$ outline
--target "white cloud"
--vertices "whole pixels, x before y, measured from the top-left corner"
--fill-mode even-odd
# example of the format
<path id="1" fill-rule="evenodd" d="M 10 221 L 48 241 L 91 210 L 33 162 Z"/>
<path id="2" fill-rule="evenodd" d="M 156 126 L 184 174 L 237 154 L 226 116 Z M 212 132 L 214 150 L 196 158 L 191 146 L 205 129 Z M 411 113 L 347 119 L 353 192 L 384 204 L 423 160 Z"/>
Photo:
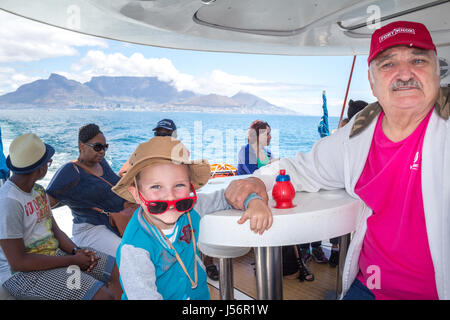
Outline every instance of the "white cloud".
<path id="1" fill-rule="evenodd" d="M 281 90 L 288 91 L 293 89 L 299 89 L 297 85 L 280 84 L 270 81 L 256 79 L 246 76 L 230 74 L 220 70 L 214 70 L 202 77 L 196 77 L 179 71 L 168 58 L 146 58 L 142 53 L 135 53 L 128 57 L 120 53 L 108 53 L 98 50 L 90 50 L 85 56 L 71 66 L 70 73 L 66 72 L 61 72 L 61 74 L 69 78 L 82 82 L 88 81 L 95 76 L 137 76 L 156 77 L 161 81 L 171 82 L 178 90 L 190 90 L 200 94 L 209 94 L 213 93 L 223 95 L 231 96 L 240 91 L 244 91 L 257 95 L 267 92 L 267 88 L 274 90 Z"/>
<path id="2" fill-rule="evenodd" d="M 95 76 L 136 76 L 157 77 L 160 81 L 171 82 L 180 90 L 191 90 L 196 91 L 197 86 L 193 76 L 179 72 L 168 58 L 146 58 L 140 53 L 134 53 L 129 58 L 120 53 L 105 54 L 104 52 L 97 50 L 90 50 L 80 61 L 72 65 L 70 73 L 60 73 L 70 78 L 82 82 L 88 81 Z"/>
<path id="3" fill-rule="evenodd" d="M 317 115 L 322 112 L 322 86 L 310 84 L 285 83 L 266 80 L 255 79 L 247 76 L 229 74 L 220 70 L 213 70 L 209 76 L 202 79 L 197 80 L 204 85 L 204 90 L 219 94 L 231 96 L 240 91 L 248 92 L 266 100 L 270 103 L 281 107 L 285 107 L 301 113 L 308 114 Z M 327 104 L 331 107 L 330 112 L 331 114 L 340 102 L 333 100 Z"/>
<path id="4" fill-rule="evenodd" d="M 1 83 L 0 91 L 0 95 L 16 90 L 20 86 L 24 84 L 29 83 L 39 79 L 36 77 L 31 77 L 22 73 L 17 72 L 15 69 L 8 67 L 0 67 L 0 85 Z"/>
<path id="5" fill-rule="evenodd" d="M 162 81 L 170 82 L 179 90 L 190 90 L 200 94 L 209 94 L 213 93 L 221 95 L 231 96 L 240 91 L 248 92 L 262 98 L 275 105 L 288 108 L 304 114 L 319 115 L 322 111 L 322 86 L 311 84 L 284 83 L 267 80 L 257 79 L 242 75 L 235 75 L 216 69 L 201 77 L 196 77 L 179 71 L 168 58 L 146 58 L 142 53 L 135 53 L 128 57 L 120 53 L 108 53 L 98 50 L 90 50 L 86 55 L 70 67 L 70 72 L 60 71 L 55 71 L 66 77 L 83 83 L 89 81 L 96 76 L 137 76 L 156 77 Z M 342 102 L 342 98 L 337 99 L 328 99 L 329 115 L 339 115 Z"/>
<path id="6" fill-rule="evenodd" d="M 219 69 L 213 70 L 201 77 L 197 77 L 179 71 L 169 58 L 148 58 L 138 52 L 126 57 L 121 53 L 106 53 L 97 48 L 105 49 L 109 47 L 107 40 L 60 29 L 0 11 L 0 95 L 15 90 L 21 85 L 39 79 L 14 69 L 22 69 L 15 63 L 37 61 L 49 58 L 77 56 L 80 48 L 95 48 L 89 51 L 68 69 L 60 70 L 49 70 L 48 73 L 55 72 L 80 82 L 86 82 L 95 76 L 141 76 L 156 77 L 160 80 L 171 82 L 179 90 L 190 90 L 200 94 L 208 94 L 212 93 L 230 96 L 242 91 L 256 95 L 275 105 L 292 109 L 305 114 L 321 115 L 321 93 L 324 88 L 313 84 L 284 83 L 271 80 L 262 79 L 257 79 L 243 75 L 231 74 Z M 330 115 L 339 115 L 342 107 L 343 92 L 334 92 L 330 90 L 328 105 Z M 370 91 L 361 90 L 361 92 L 350 92 L 349 98 L 355 96 L 372 101 Z M 132 45 L 124 42 L 123 46 L 128 47 Z M 37 70 L 42 74 L 43 70 Z"/>
<path id="7" fill-rule="evenodd" d="M 108 48 L 107 40 L 77 33 L 49 26 L 0 11 L 0 95 L 14 90 L 21 85 L 38 79 L 15 69 L 15 65 L 1 68 L 8 63 L 38 61 L 43 59 L 70 56 L 77 56 L 79 48 L 91 47 L 95 49 L 89 51 L 68 69 L 62 70 L 51 70 L 47 72 L 55 72 L 74 80 L 85 83 L 95 76 L 141 76 L 156 77 L 160 80 L 170 82 L 179 90 L 190 90 L 200 94 L 208 94 L 213 93 L 222 95 L 231 96 L 240 91 L 247 92 L 258 96 L 273 104 L 307 114 L 321 114 L 321 89 L 318 85 L 290 83 L 284 83 L 263 79 L 257 79 L 243 75 L 231 74 L 219 69 L 213 70 L 203 76 L 199 77 L 184 73 L 178 70 L 168 58 L 148 58 L 137 52 L 128 57 L 121 53 L 110 53 L 98 50 Z M 331 115 L 339 113 L 342 101 L 330 99 L 328 103 Z"/>
<path id="8" fill-rule="evenodd" d="M 212 93 L 222 95 L 231 96 L 241 91 L 247 92 L 252 94 L 259 95 L 266 90 L 267 87 L 273 88 L 276 84 L 274 82 L 252 78 L 244 75 L 235 75 L 216 69 L 207 74 L 203 77 L 196 79 L 199 89 L 196 91 L 203 94 L 208 94 Z"/>
<path id="9" fill-rule="evenodd" d="M 65 56 L 73 56 L 78 54 L 76 47 L 87 46 L 106 48 L 108 46 L 105 40 L 98 38 L 84 35 L 50 26 L 10 14 L 0 10 L 0 63 L 9 62 L 22 62 L 35 61 L 47 58 L 51 58 Z"/>

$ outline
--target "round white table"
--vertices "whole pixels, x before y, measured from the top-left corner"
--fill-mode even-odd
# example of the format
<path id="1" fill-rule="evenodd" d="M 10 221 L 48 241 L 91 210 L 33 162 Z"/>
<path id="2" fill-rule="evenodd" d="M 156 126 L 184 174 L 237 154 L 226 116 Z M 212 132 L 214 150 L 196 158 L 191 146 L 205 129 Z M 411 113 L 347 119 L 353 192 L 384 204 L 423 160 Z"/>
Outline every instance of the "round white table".
<path id="1" fill-rule="evenodd" d="M 295 207 L 290 209 L 274 209 L 275 201 L 270 198 L 269 202 L 274 218 L 272 227 L 261 235 L 253 233 L 250 229 L 248 221 L 241 225 L 237 221 L 243 212 L 238 210 L 224 210 L 203 217 L 200 222 L 199 249 L 206 255 L 219 258 L 221 262 L 221 267 L 225 269 L 221 274 L 225 278 L 222 284 L 227 287 L 221 293 L 222 298 L 232 297 L 229 292 L 232 291 L 232 274 L 230 275 L 231 258 L 246 254 L 251 248 L 255 248 L 255 258 L 258 299 L 282 299 L 282 265 L 281 246 L 293 245 L 340 237 L 340 261 L 338 278 L 341 278 L 343 266 L 351 232 L 355 230 L 357 216 L 362 202 L 349 196 L 344 189 L 330 191 L 321 191 L 313 193 L 297 192 L 294 201 Z M 201 192 L 210 192 L 220 187 L 226 188 L 231 180 L 246 177 L 223 178 L 223 183 L 215 179 Z"/>

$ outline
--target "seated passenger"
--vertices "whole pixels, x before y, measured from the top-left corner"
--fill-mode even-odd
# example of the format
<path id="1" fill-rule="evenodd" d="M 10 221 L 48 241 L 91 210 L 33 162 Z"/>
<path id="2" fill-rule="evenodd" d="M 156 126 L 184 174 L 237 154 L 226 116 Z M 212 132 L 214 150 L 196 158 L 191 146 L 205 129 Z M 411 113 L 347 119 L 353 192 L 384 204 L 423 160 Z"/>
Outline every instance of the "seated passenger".
<path id="1" fill-rule="evenodd" d="M 248 130 L 248 143 L 240 149 L 238 156 L 238 162 L 237 175 L 252 174 L 257 169 L 267 164 L 273 158 L 268 147 L 270 143 L 271 137 L 270 133 L 271 131 L 269 124 L 267 122 L 259 120 L 255 120 L 250 126 Z"/>
<path id="2" fill-rule="evenodd" d="M 81 246 L 94 247 L 114 257 L 121 240 L 119 231 L 107 214 L 114 214 L 125 208 L 126 202 L 111 191 L 111 187 L 116 184 L 119 178 L 112 170 L 104 158 L 108 147 L 105 137 L 96 124 L 89 124 L 79 128 L 78 144 L 79 150 L 78 165 L 73 162 L 67 163 L 56 172 L 48 186 L 47 190 L 52 208 L 56 205 L 66 205 L 71 209 L 73 217 L 73 240 Z"/>
<path id="3" fill-rule="evenodd" d="M 13 296 L 18 299 L 74 300 L 107 299 L 119 298 L 121 294 L 117 268 L 113 257 L 89 248 L 80 248 L 63 232 L 59 228 L 53 217 L 46 195 L 45 189 L 35 182 L 44 177 L 51 163 L 54 150 L 51 146 L 43 143 L 35 134 L 27 133 L 16 138 L 10 145 L 10 153 L 7 159 L 7 165 L 14 175 L 0 188 L 0 206 L 2 210 L 0 217 L 0 284 Z"/>
<path id="4" fill-rule="evenodd" d="M 173 120 L 169 119 L 163 119 L 159 121 L 158 122 L 156 126 L 153 130 L 154 132 L 154 136 L 172 136 L 173 138 L 177 138 L 177 128 Z"/>
<path id="5" fill-rule="evenodd" d="M 173 120 L 169 119 L 163 119 L 159 121 L 158 122 L 155 128 L 153 128 L 154 134 L 154 136 L 172 136 L 173 138 L 177 138 L 177 128 Z M 130 166 L 129 164 L 129 160 L 127 160 L 123 165 L 118 173 L 119 177 L 121 177 L 126 173 Z"/>

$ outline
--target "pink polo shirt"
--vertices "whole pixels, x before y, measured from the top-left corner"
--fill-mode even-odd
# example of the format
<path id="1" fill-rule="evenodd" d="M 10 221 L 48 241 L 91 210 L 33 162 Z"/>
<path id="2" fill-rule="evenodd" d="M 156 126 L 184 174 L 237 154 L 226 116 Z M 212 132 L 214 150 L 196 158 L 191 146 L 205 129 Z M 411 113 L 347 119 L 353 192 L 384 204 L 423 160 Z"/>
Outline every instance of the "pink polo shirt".
<path id="1" fill-rule="evenodd" d="M 356 184 L 355 191 L 368 206 L 373 210 L 373 215 L 367 219 L 367 228 L 359 261 L 360 272 L 356 278 L 370 289 L 377 299 L 438 299 L 435 280 L 435 274 L 429 247 L 424 212 L 421 185 L 421 155 L 424 136 L 432 111 L 427 116 L 410 136 L 399 142 L 392 142 L 384 134 L 381 126 L 384 113 L 378 119 L 367 161 L 361 176 Z"/>

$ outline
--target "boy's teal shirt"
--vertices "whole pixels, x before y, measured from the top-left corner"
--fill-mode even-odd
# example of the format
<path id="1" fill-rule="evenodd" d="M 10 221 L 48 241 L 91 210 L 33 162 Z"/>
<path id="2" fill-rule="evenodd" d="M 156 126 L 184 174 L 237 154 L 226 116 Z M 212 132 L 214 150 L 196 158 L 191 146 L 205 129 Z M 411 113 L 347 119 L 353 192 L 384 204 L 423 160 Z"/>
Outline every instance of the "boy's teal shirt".
<path id="1" fill-rule="evenodd" d="M 135 212 L 126 229 L 119 247 L 116 254 L 116 261 L 120 271 L 121 256 L 122 246 L 129 245 L 147 251 L 155 269 L 156 285 L 158 293 L 166 300 L 183 300 L 187 299 L 196 300 L 206 300 L 210 299 L 206 273 L 197 248 L 194 256 L 193 241 L 189 221 L 186 213 L 181 216 L 177 222 L 175 228 L 176 236 L 175 240 L 172 244 L 183 262 L 192 280 L 195 280 L 194 269 L 197 262 L 198 278 L 198 283 L 196 288 L 192 288 L 191 283 L 175 257 L 175 253 L 167 243 L 167 241 L 160 233 L 157 228 L 145 221 L 142 215 L 142 209 L 138 208 Z M 198 240 L 200 216 L 195 210 L 191 210 L 190 213 L 196 244 Z M 127 294 L 124 289 L 122 300 L 128 300 Z M 139 263 L 145 263 L 145 261 L 139 261 Z"/>

